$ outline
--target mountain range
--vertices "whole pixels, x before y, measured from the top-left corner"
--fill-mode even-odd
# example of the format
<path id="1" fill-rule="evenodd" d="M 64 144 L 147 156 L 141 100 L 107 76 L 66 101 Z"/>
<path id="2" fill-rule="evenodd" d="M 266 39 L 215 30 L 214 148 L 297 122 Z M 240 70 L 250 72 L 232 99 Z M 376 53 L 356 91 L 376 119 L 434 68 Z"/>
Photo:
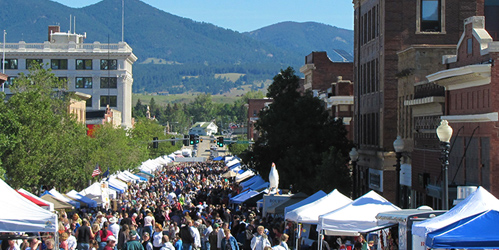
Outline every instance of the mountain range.
<path id="1" fill-rule="evenodd" d="M 133 89 L 134 93 L 147 92 L 179 93 L 192 92 L 202 92 L 214 94 L 223 93 L 231 89 L 249 85 L 254 89 L 262 88 L 264 81 L 270 79 L 281 70 L 291 65 L 299 74 L 299 68 L 304 64 L 304 57 L 313 51 L 326 51 L 333 61 L 349 60 L 348 55 L 353 53 L 353 31 L 313 22 L 300 23 L 286 22 L 275 24 L 250 32 L 242 33 L 210 24 L 173 15 L 137 0 L 125 0 L 125 30 L 124 39 L 132 48 L 139 59 L 134 65 L 134 84 Z M 7 43 L 22 41 L 30 43 L 41 43 L 47 40 L 47 29 L 49 25 L 59 24 L 62 31 L 69 30 L 70 15 L 76 17 L 76 33 L 87 33 L 86 43 L 95 41 L 115 43 L 121 40 L 122 0 L 103 0 L 95 4 L 80 8 L 71 8 L 49 0 L 15 0 L 1 1 L 0 22 L 7 31 Z M 237 73 L 238 79 L 230 79 L 223 76 L 229 73 Z"/>

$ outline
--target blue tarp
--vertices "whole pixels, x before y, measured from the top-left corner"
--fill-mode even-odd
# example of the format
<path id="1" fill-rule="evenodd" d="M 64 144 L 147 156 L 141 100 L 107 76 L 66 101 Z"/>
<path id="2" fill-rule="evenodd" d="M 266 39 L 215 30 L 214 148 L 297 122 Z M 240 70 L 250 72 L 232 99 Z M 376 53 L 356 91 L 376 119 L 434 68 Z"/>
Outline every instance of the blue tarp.
<path id="1" fill-rule="evenodd" d="M 235 164 L 229 167 L 230 170 L 231 168 L 231 170 L 236 168 L 237 167 L 241 167 L 241 163 L 235 163 Z"/>
<path id="2" fill-rule="evenodd" d="M 220 161 L 224 159 L 224 157 L 220 156 L 213 158 L 213 161 Z"/>
<path id="3" fill-rule="evenodd" d="M 140 175 L 137 174 L 133 174 L 136 176 L 140 178 L 140 180 L 144 181 L 148 181 L 148 179 Z"/>
<path id="4" fill-rule="evenodd" d="M 495 230 L 499 224 L 499 212 L 495 210 L 487 210 L 487 211 L 465 218 L 428 234 L 426 238 L 426 247 L 433 248 L 458 248 L 487 249 L 495 249 L 499 248 L 499 233 Z"/>
<path id="5" fill-rule="evenodd" d="M 247 171 L 242 169 L 237 172 L 239 174 L 245 173 L 243 172 Z"/>

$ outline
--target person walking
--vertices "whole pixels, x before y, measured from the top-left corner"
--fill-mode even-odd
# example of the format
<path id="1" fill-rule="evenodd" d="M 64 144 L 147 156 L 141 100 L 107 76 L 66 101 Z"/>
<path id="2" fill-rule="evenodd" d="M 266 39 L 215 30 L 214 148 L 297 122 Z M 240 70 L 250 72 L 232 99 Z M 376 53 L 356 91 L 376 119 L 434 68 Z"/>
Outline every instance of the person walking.
<path id="1" fill-rule="evenodd" d="M 161 225 L 162 224 L 156 223 L 154 228 L 154 232 L 152 237 L 153 249 L 154 250 L 159 250 L 163 245 L 162 241 L 163 235 L 163 229 Z"/>
<path id="2" fill-rule="evenodd" d="M 175 250 L 175 248 L 171 242 L 170 243 L 168 235 L 163 235 L 162 240 L 162 244 L 163 244 L 161 248 L 159 249 L 162 250 Z"/>
<path id="3" fill-rule="evenodd" d="M 134 230 L 130 230 L 129 236 L 129 240 L 125 245 L 125 246 L 124 250 L 144 250 L 144 248 L 140 242 L 138 240 L 138 235 L 136 231 Z"/>
<path id="4" fill-rule="evenodd" d="M 91 229 L 90 228 L 90 224 L 88 220 L 83 218 L 82 222 L 82 226 L 79 227 L 76 231 L 75 236 L 77 240 L 77 249 L 80 250 L 89 250 L 90 248 L 90 239 L 94 239 L 94 234 L 93 234 Z"/>
<path id="5" fill-rule="evenodd" d="M 251 250 L 263 250 L 266 246 L 271 247 L 271 245 L 268 239 L 267 235 L 264 234 L 265 228 L 262 226 L 258 226 L 257 228 L 257 232 L 252 239 L 251 242 L 250 247 L 251 245 Z"/>
<path id="6" fill-rule="evenodd" d="M 239 247 L 237 241 L 231 234 L 230 230 L 228 229 L 224 229 L 224 233 L 225 237 L 223 238 L 221 243 L 222 249 L 223 250 L 239 250 Z"/>

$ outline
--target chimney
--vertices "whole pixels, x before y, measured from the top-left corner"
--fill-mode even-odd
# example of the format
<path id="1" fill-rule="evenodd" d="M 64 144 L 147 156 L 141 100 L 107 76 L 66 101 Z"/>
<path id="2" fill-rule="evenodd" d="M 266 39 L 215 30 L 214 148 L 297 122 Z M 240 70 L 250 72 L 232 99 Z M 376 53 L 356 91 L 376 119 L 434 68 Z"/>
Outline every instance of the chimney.
<path id="1" fill-rule="evenodd" d="M 58 25 L 50 25 L 48 28 L 48 40 L 50 43 L 51 39 L 51 34 L 58 32 L 60 32 L 60 26 Z"/>

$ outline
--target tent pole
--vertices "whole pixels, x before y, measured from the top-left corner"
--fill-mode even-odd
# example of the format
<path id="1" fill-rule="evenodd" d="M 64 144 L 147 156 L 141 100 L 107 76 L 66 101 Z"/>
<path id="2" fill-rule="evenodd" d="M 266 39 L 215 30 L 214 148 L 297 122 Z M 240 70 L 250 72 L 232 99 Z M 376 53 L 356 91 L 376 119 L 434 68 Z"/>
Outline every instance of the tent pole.
<path id="1" fill-rule="evenodd" d="M 323 246 L 322 245 L 322 230 L 319 230 L 318 235 L 318 250 L 322 250 Z"/>
<path id="2" fill-rule="evenodd" d="M 300 245 L 299 244 L 301 236 L 301 229 L 302 231 L 301 226 L 302 226 L 301 223 L 298 223 L 298 229 L 296 239 L 296 249 L 300 249 Z"/>

